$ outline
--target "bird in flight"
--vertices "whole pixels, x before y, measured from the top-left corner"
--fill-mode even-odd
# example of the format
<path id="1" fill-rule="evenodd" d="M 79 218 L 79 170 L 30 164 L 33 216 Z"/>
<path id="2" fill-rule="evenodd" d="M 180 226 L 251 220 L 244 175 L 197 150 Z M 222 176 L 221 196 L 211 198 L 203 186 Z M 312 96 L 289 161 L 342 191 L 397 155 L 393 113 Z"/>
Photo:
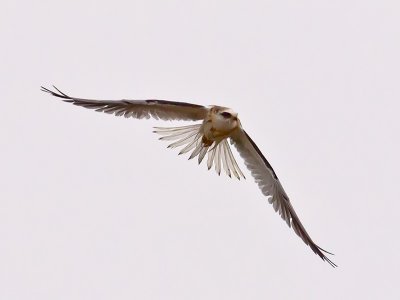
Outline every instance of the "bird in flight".
<path id="1" fill-rule="evenodd" d="M 200 124 L 177 127 L 156 127 L 154 132 L 161 135 L 160 140 L 172 141 L 168 148 L 181 148 L 179 154 L 191 152 L 189 159 L 197 157 L 199 165 L 207 154 L 207 166 L 209 170 L 214 166 L 217 173 L 220 174 L 222 170 L 230 177 L 234 176 L 238 179 L 245 177 L 237 163 L 229 145 L 228 140 L 234 145 L 264 196 L 268 198 L 269 202 L 282 218 L 314 253 L 334 267 L 338 266 L 325 255 L 332 254 L 318 246 L 311 238 L 303 226 L 274 170 L 255 143 L 243 128 L 236 112 L 229 108 L 220 106 L 204 106 L 190 103 L 151 99 L 147 100 L 94 100 L 68 96 L 54 86 L 54 91 L 41 86 L 41 90 L 72 104 L 97 111 L 127 118 L 146 119 L 152 118 L 166 120 L 201 121 Z"/>

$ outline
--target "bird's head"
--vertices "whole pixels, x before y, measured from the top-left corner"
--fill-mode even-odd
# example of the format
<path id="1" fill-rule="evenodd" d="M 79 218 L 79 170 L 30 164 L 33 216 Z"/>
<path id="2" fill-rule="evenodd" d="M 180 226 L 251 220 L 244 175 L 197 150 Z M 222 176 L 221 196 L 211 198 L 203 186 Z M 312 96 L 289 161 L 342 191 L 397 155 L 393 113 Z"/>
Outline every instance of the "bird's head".
<path id="1" fill-rule="evenodd" d="M 217 131 L 221 132 L 225 132 L 229 133 L 230 132 L 238 126 L 239 124 L 238 114 L 231 109 L 230 108 L 222 107 L 215 107 L 212 120 L 213 122 L 213 126 Z"/>

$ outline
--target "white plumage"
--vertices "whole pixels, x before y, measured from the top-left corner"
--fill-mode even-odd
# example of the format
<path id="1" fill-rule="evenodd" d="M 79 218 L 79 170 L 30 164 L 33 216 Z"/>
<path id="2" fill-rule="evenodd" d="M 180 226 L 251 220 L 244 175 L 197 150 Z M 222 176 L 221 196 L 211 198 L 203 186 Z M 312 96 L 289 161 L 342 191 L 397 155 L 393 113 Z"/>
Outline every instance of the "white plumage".
<path id="1" fill-rule="evenodd" d="M 152 117 L 156 119 L 167 120 L 178 120 L 203 121 L 199 124 L 179 127 L 157 127 L 154 132 L 161 135 L 160 140 L 170 141 L 168 148 L 181 148 L 179 154 L 190 153 L 190 159 L 197 157 L 199 165 L 207 157 L 207 166 L 209 170 L 214 166 L 217 173 L 221 174 L 222 168 L 229 177 L 245 178 L 235 159 L 227 139 L 235 146 L 262 192 L 273 206 L 274 210 L 279 213 L 282 218 L 309 247 L 320 257 L 334 267 L 337 266 L 324 253 L 331 254 L 315 244 L 305 229 L 295 211 L 275 172 L 252 139 L 244 130 L 236 112 L 229 108 L 218 106 L 211 106 L 207 107 L 189 103 L 164 100 L 121 100 L 117 101 L 105 100 L 95 100 L 70 97 L 54 87 L 56 92 L 42 87 L 42 91 L 63 99 L 63 101 L 94 110 L 128 118 L 130 117 L 139 119 Z"/>

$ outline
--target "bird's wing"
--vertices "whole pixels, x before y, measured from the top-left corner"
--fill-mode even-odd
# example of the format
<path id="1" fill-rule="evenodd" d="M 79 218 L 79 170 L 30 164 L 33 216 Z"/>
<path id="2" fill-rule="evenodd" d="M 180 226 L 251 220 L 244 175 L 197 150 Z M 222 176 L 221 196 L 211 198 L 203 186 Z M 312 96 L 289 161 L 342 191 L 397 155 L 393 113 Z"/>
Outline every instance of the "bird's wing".
<path id="1" fill-rule="evenodd" d="M 95 100 L 78 98 L 69 96 L 54 87 L 55 91 L 50 90 L 41 86 L 41 90 L 72 104 L 94 110 L 128 118 L 130 117 L 140 119 L 144 118 L 148 119 L 152 117 L 156 119 L 169 120 L 203 120 L 206 116 L 208 112 L 208 108 L 203 106 L 189 103 L 163 100 L 125 100 L 125 99 L 116 101 L 110 100 Z"/>
<path id="2" fill-rule="evenodd" d="M 242 128 L 238 128 L 232 135 L 231 138 L 239 153 L 244 160 L 246 166 L 251 173 L 262 192 L 265 196 L 269 197 L 268 201 L 272 204 L 274 208 L 286 222 L 289 227 L 292 227 L 295 232 L 313 251 L 315 253 L 334 267 L 337 266 L 323 253 L 333 254 L 324 250 L 314 243 L 302 224 L 280 182 L 275 172 L 272 167 L 263 155 L 257 146 L 249 136 Z"/>

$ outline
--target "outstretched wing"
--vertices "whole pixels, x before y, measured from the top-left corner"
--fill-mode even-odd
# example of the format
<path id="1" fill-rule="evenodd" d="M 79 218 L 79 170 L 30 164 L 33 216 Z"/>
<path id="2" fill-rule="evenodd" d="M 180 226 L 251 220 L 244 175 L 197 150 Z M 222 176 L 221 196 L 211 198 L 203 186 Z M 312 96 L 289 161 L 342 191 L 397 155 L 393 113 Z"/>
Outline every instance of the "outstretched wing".
<path id="1" fill-rule="evenodd" d="M 111 114 L 118 116 L 130 117 L 140 119 L 144 118 L 148 119 L 152 117 L 156 119 L 167 120 L 203 120 L 206 116 L 209 109 L 203 106 L 189 103 L 163 100 L 125 100 L 125 99 L 117 101 L 107 100 L 95 100 L 78 98 L 69 96 L 54 87 L 55 91 L 42 87 L 41 88 L 42 91 L 49 93 L 54 96 L 63 99 L 63 101 L 67 102 L 90 109 Z"/>
<path id="2" fill-rule="evenodd" d="M 257 146 L 249 136 L 243 129 L 239 128 L 231 136 L 232 140 L 241 156 L 244 160 L 247 167 L 264 195 L 268 197 L 268 201 L 272 204 L 274 208 L 286 222 L 289 227 L 292 227 L 295 232 L 313 251 L 317 255 L 334 267 L 338 266 L 330 260 L 324 253 L 333 254 L 324 250 L 314 243 L 302 224 L 280 182 L 275 172 L 272 167 L 263 155 Z"/>

